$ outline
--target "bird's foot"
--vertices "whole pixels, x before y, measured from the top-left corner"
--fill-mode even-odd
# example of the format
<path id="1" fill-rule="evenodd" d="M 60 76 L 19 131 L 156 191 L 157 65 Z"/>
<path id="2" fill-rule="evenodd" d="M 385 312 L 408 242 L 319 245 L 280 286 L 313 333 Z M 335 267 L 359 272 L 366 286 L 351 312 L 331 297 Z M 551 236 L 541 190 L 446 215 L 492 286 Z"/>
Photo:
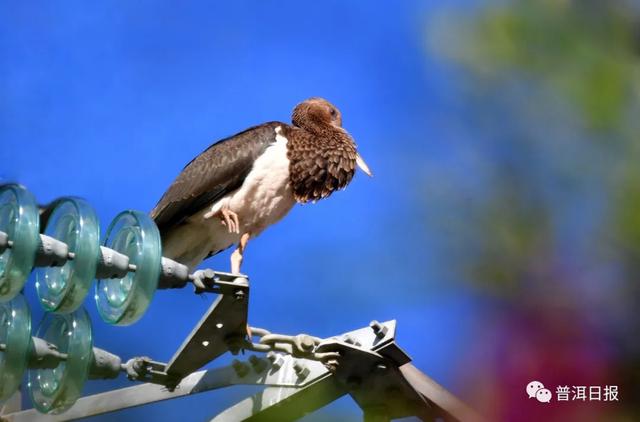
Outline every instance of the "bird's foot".
<path id="1" fill-rule="evenodd" d="M 224 208 L 216 212 L 211 211 L 204 215 L 204 219 L 208 219 L 216 215 L 221 220 L 222 224 L 228 228 L 229 233 L 240 233 L 240 225 L 238 217 L 238 214 L 234 212 L 227 208 Z"/>
<path id="2" fill-rule="evenodd" d="M 240 274 L 240 269 L 243 259 L 243 255 L 249 239 L 251 235 L 248 233 L 243 233 L 241 237 L 237 248 L 233 252 L 230 257 L 231 265 L 231 274 Z"/>
<path id="3" fill-rule="evenodd" d="M 234 274 L 240 274 L 240 270 L 243 258 L 240 251 L 237 248 L 231 255 L 230 259 L 231 263 L 231 273 Z"/>

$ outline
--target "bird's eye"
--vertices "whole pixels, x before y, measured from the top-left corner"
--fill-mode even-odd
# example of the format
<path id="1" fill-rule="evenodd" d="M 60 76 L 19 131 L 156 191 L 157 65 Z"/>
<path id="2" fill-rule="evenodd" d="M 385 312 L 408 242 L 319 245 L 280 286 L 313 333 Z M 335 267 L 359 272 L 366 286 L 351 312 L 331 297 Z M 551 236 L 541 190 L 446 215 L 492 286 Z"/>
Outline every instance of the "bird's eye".
<path id="1" fill-rule="evenodd" d="M 336 113 L 337 114 L 335 109 L 331 108 L 330 111 L 330 113 L 332 117 L 336 117 Z"/>

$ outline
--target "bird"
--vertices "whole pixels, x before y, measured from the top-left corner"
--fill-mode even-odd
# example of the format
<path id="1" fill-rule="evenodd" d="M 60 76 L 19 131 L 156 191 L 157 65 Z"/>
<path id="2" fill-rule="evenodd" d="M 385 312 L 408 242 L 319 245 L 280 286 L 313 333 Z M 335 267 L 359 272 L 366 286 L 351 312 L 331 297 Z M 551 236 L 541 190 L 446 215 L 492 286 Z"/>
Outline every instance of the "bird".
<path id="1" fill-rule="evenodd" d="M 344 188 L 351 182 L 357 166 L 370 177 L 372 172 L 358 152 L 355 141 L 343 127 L 341 112 L 327 100 L 319 97 L 311 97 L 297 104 L 293 110 L 290 124 L 273 121 L 254 126 L 214 143 L 188 163 L 162 196 L 150 214 L 160 231 L 164 256 L 184 264 L 192 270 L 205 259 L 231 247 L 236 246 L 230 257 L 231 273 L 239 274 L 248 243 L 270 226 L 278 222 L 298 203 L 302 204 L 319 201 Z"/>

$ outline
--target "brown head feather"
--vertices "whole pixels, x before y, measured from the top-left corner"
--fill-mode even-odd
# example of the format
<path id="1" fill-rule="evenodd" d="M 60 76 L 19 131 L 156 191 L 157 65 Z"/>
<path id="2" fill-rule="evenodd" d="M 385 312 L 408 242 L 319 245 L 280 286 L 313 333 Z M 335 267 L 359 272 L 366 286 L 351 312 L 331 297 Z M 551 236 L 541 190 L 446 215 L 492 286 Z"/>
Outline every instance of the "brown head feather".
<path id="1" fill-rule="evenodd" d="M 288 133 L 284 134 L 288 140 L 288 157 L 290 161 L 290 180 L 296 201 L 303 203 L 314 201 L 328 197 L 335 191 L 346 187 L 354 176 L 356 164 L 356 145 L 350 135 L 341 127 L 342 119 L 339 110 L 329 102 L 321 98 L 313 97 L 297 105 L 293 112 L 292 121 L 294 126 L 285 128 Z"/>

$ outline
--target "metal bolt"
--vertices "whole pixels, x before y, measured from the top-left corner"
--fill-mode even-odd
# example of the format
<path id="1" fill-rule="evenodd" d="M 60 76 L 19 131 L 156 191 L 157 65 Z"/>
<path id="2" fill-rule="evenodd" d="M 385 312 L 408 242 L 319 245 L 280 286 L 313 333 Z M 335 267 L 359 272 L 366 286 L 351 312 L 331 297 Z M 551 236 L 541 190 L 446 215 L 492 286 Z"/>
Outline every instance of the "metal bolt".
<path id="1" fill-rule="evenodd" d="M 315 343 L 313 339 L 309 336 L 305 335 L 303 335 L 300 340 L 300 345 L 303 350 L 307 351 L 311 350 L 315 347 Z"/>
<path id="2" fill-rule="evenodd" d="M 350 335 L 346 335 L 343 337 L 343 341 L 348 344 L 350 344 L 356 346 L 360 346 L 361 344 L 359 341 Z"/>
<path id="3" fill-rule="evenodd" d="M 237 375 L 241 378 L 245 376 L 249 373 L 250 367 L 244 362 L 242 362 L 236 359 L 235 358 L 232 362 L 232 366 L 234 369 Z"/>
<path id="4" fill-rule="evenodd" d="M 266 367 L 266 362 L 262 359 L 255 355 L 251 355 L 249 358 L 249 361 L 254 370 L 258 373 L 262 372 Z"/>
<path id="5" fill-rule="evenodd" d="M 294 348 L 295 346 L 294 355 L 296 351 L 297 351 L 304 355 L 308 354 L 310 352 L 314 349 L 315 345 L 315 341 L 312 337 L 305 334 L 300 334 L 292 338 Z"/>
<path id="6" fill-rule="evenodd" d="M 234 297 L 236 301 L 240 301 L 238 302 L 244 301 L 245 297 L 246 296 L 244 291 L 240 290 L 236 290 L 234 293 Z"/>
<path id="7" fill-rule="evenodd" d="M 285 360 L 284 359 L 281 355 L 276 353 L 272 351 L 269 351 L 266 356 L 267 358 L 271 363 L 272 368 L 279 370 L 282 366 L 283 365 Z"/>
<path id="8" fill-rule="evenodd" d="M 339 365 L 339 364 L 338 360 L 334 359 L 331 359 L 325 362 L 325 366 L 332 372 L 336 371 Z"/>
<path id="9" fill-rule="evenodd" d="M 384 338 L 388 330 L 388 328 L 377 321 L 375 320 L 374 320 L 370 322 L 369 326 L 371 327 L 377 338 Z"/>
<path id="10" fill-rule="evenodd" d="M 378 363 L 373 367 L 374 372 L 383 372 L 387 370 L 388 369 L 386 364 L 382 363 Z"/>
<path id="11" fill-rule="evenodd" d="M 296 361 L 293 366 L 293 368 L 296 373 L 301 380 L 303 380 L 310 374 L 310 370 L 306 365 L 299 361 Z"/>

